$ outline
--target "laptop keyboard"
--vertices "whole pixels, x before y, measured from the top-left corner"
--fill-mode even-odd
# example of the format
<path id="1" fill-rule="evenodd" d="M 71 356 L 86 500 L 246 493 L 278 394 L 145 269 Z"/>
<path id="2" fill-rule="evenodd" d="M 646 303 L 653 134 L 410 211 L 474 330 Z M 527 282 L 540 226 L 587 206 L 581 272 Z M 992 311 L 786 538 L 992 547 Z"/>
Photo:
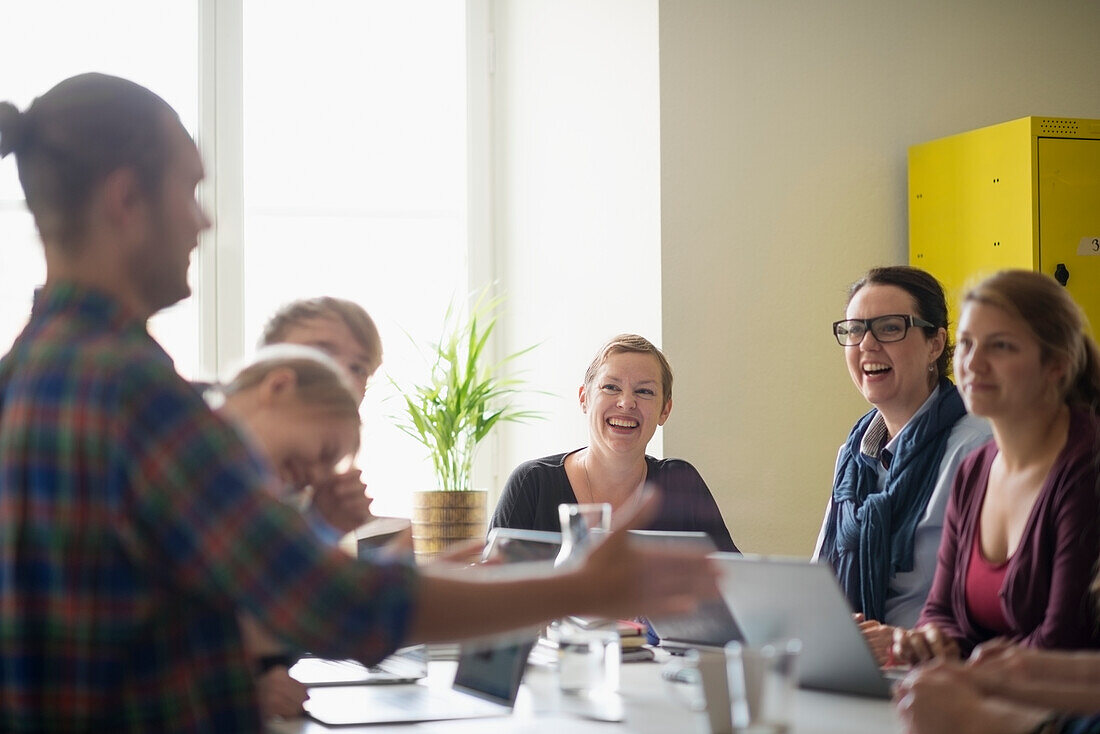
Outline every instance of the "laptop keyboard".
<path id="1" fill-rule="evenodd" d="M 446 718 L 460 718 L 499 714 L 507 708 L 449 689 L 439 690 L 416 684 L 403 686 L 360 688 L 352 687 L 311 689 L 306 708 L 323 721 L 333 721 L 333 723 L 376 722 Z"/>

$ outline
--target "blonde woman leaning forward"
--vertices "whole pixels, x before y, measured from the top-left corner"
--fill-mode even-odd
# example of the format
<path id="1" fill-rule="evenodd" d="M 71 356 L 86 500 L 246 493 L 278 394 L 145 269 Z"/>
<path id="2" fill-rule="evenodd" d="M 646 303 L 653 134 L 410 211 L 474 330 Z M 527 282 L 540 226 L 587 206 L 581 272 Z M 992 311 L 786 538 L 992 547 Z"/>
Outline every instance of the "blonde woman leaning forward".
<path id="1" fill-rule="evenodd" d="M 970 412 L 990 419 L 995 439 L 970 456 L 960 467 L 947 511 L 936 576 L 916 630 L 896 632 L 893 652 L 899 660 L 917 663 L 935 657 L 966 658 L 977 644 L 999 637 L 1029 647 L 1060 649 L 1095 648 L 1100 640 L 1090 586 L 1100 550 L 1098 483 L 1098 406 L 1100 402 L 1100 358 L 1078 306 L 1051 277 L 1026 271 L 1004 271 L 984 280 L 965 296 L 959 325 L 955 369 L 957 383 Z"/>
<path id="2" fill-rule="evenodd" d="M 278 499 L 289 501 L 308 487 L 325 486 L 338 476 L 337 464 L 358 452 L 360 421 L 357 398 L 349 374 L 325 354 L 313 348 L 287 344 L 260 348 L 253 360 L 222 388 L 224 403 L 218 412 L 232 423 L 275 470 L 284 492 Z M 262 718 L 299 716 L 308 695 L 305 686 L 288 675 L 295 656 L 248 614 L 240 614 L 246 648 L 254 668 Z"/>

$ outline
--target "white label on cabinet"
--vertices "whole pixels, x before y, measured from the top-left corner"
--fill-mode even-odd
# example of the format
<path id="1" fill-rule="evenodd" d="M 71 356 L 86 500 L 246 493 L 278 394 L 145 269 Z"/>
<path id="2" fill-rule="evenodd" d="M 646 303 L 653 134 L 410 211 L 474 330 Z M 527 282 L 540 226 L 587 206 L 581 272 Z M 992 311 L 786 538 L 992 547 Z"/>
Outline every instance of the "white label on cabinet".
<path id="1" fill-rule="evenodd" d="M 1077 251 L 1077 255 L 1085 256 L 1094 255 L 1100 255 L 1100 237 L 1085 237 L 1080 240 Z"/>

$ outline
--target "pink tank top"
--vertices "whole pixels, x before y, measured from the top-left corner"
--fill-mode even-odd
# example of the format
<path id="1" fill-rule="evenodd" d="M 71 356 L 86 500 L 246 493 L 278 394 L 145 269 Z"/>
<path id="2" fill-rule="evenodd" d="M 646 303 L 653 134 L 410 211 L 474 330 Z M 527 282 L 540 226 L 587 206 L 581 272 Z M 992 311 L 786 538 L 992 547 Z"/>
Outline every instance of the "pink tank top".
<path id="1" fill-rule="evenodd" d="M 975 532 L 965 584 L 965 597 L 967 609 L 974 622 L 981 628 L 998 635 L 1009 635 L 1011 631 L 1003 611 L 1000 595 L 1010 558 L 1002 563 L 994 564 L 985 559 L 981 552 L 981 535 L 980 527 Z"/>

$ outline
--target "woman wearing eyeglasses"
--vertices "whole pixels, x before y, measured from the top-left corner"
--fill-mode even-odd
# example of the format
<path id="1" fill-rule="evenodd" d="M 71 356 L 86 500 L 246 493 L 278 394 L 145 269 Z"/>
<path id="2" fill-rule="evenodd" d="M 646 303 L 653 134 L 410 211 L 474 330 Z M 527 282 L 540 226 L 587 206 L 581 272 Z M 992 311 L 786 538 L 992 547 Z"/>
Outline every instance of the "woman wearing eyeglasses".
<path id="1" fill-rule="evenodd" d="M 957 467 L 966 455 L 989 440 L 990 430 L 985 420 L 968 416 L 956 387 L 949 381 L 951 348 L 948 342 L 947 306 L 942 287 L 930 274 L 907 265 L 874 268 L 850 287 L 845 319 L 833 324 L 834 335 L 843 349 L 852 381 L 873 408 L 856 423 L 838 454 L 832 493 L 814 554 L 831 564 L 851 605 L 862 618 L 862 630 L 881 663 L 888 657 L 895 627 L 910 628 L 915 624 L 930 589 L 935 570 L 946 504 Z"/>

